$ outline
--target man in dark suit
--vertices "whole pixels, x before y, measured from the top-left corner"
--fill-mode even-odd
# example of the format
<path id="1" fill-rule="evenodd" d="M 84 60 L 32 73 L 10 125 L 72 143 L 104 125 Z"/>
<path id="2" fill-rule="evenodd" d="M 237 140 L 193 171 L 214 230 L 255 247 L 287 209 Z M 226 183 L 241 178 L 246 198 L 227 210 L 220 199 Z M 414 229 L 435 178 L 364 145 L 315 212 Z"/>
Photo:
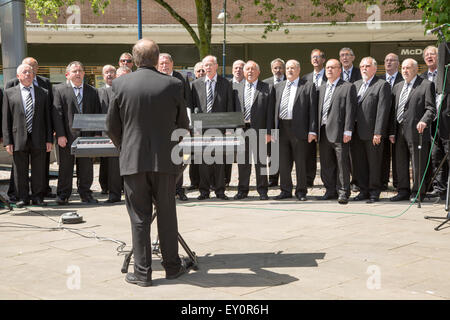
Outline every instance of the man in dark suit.
<path id="1" fill-rule="evenodd" d="M 391 104 L 391 91 L 389 83 L 382 79 L 376 76 L 377 66 L 376 60 L 371 57 L 366 57 L 361 60 L 360 68 L 363 79 L 359 80 L 354 83 L 357 92 L 358 104 L 356 111 L 356 122 L 352 136 L 351 147 L 351 154 L 354 172 L 354 175 L 359 184 L 360 192 L 353 200 L 359 201 L 367 199 L 371 202 L 379 201 L 379 197 L 382 189 L 381 176 L 383 149 L 382 139 L 387 136 L 387 131 L 389 124 L 389 119 Z"/>
<path id="2" fill-rule="evenodd" d="M 191 108 L 191 90 L 189 84 L 183 76 L 182 74 L 172 69 L 174 64 L 173 59 L 171 55 L 167 53 L 160 53 L 159 57 L 158 66 L 158 71 L 165 74 L 175 77 L 181 81 L 183 85 L 182 90 L 182 94 L 184 98 L 186 108 Z M 186 196 L 185 191 L 183 187 L 183 174 L 177 179 L 176 190 L 176 196 L 182 201 L 187 201 L 188 197 Z"/>
<path id="3" fill-rule="evenodd" d="M 111 65 L 105 65 L 102 69 L 102 75 L 105 82 L 103 87 L 98 88 L 98 93 L 101 106 L 101 110 L 103 114 L 106 114 L 109 107 L 109 103 L 111 99 L 112 93 L 111 85 L 113 80 L 116 78 L 116 68 Z M 101 157 L 100 159 L 99 178 L 99 182 L 101 189 L 101 194 L 108 194 L 109 191 L 108 186 L 108 157 Z"/>
<path id="4" fill-rule="evenodd" d="M 45 186 L 45 153 L 51 151 L 53 137 L 50 122 L 50 105 L 48 93 L 45 89 L 33 85 L 34 72 L 31 66 L 27 64 L 21 64 L 17 69 L 17 77 L 19 81 L 19 85 L 7 89 L 4 93 L 2 116 L 3 140 L 4 145 L 8 153 L 13 156 L 14 166 L 14 181 L 18 199 L 16 206 L 20 208 L 29 204 L 29 182 L 28 171 L 31 158 L 31 179 L 32 203 L 36 205 L 45 205 L 43 199 L 46 191 Z"/>
<path id="5" fill-rule="evenodd" d="M 273 75 L 272 77 L 263 80 L 263 82 L 267 83 L 272 86 L 285 80 L 286 79 L 285 74 L 285 62 L 281 58 L 277 58 L 271 61 L 271 71 Z M 278 186 L 279 176 L 279 172 L 269 175 L 269 187 L 274 187 Z M 271 143 L 269 143 L 269 157 L 271 153 Z"/>
<path id="6" fill-rule="evenodd" d="M 392 143 L 395 143 L 397 178 L 398 176 L 398 194 L 390 199 L 392 201 L 408 200 L 411 194 L 411 200 L 414 200 L 419 189 L 427 161 L 427 157 L 430 149 L 430 143 L 431 137 L 430 130 L 430 126 L 436 114 L 435 99 L 435 90 L 434 83 L 422 78 L 418 76 L 418 63 L 413 59 L 405 59 L 402 64 L 402 71 L 403 81 L 394 86 L 392 101 L 392 105 L 395 110 L 395 116 L 391 121 L 389 137 Z M 413 180 L 412 195 L 410 184 L 409 163 L 411 159 L 412 163 L 413 175 Z M 426 192 L 425 182 L 420 189 L 420 196 L 422 200 Z M 422 141 L 421 152 L 419 152 L 419 135 L 422 135 Z M 419 168 L 419 161 L 421 165 Z"/>
<path id="7" fill-rule="evenodd" d="M 423 74 L 422 72 L 421 77 L 435 83 L 438 70 L 438 47 L 431 45 L 425 48 L 423 52 L 423 58 L 428 69 Z M 440 138 L 439 133 L 442 130 L 438 130 L 438 134 L 436 137 L 432 150 L 432 169 L 427 170 L 427 179 L 425 182 L 427 186 L 429 185 L 430 181 L 429 181 L 438 168 L 446 153 L 445 148 L 446 140 Z M 437 174 L 432 184 L 432 189 L 430 195 L 434 197 L 439 197 L 444 200 L 446 196 L 447 186 L 448 166 L 445 162 Z M 437 126 L 437 116 L 431 124 L 431 134 L 433 139 Z M 442 96 L 437 92 L 437 103 L 436 108 L 439 108 L 438 104 L 441 100 Z"/>
<path id="8" fill-rule="evenodd" d="M 324 65 L 326 60 L 324 52 L 319 49 L 313 49 L 311 53 L 311 63 L 314 69 L 313 72 L 309 73 L 302 77 L 303 80 L 309 81 L 314 83 L 317 91 L 318 92 L 320 86 L 327 81 Z M 317 144 L 315 139 L 308 144 L 308 149 L 307 153 L 310 155 L 307 159 L 307 183 L 308 187 L 313 187 L 317 169 Z"/>
<path id="9" fill-rule="evenodd" d="M 239 175 L 238 192 L 234 197 L 235 201 L 248 197 L 251 171 L 251 158 L 253 157 L 255 165 L 256 183 L 257 191 L 260 196 L 260 200 L 268 200 L 268 184 L 267 175 L 263 173 L 266 158 L 261 159 L 259 153 L 259 146 L 264 144 L 270 141 L 270 130 L 273 129 L 274 123 L 273 117 L 274 113 L 274 91 L 273 86 L 257 80 L 260 74 L 259 65 L 253 61 L 248 61 L 244 67 L 244 76 L 245 80 L 242 83 L 235 85 L 234 89 L 236 93 L 236 109 L 243 111 L 245 124 L 244 130 L 245 144 L 245 159 L 238 159 L 238 169 Z M 264 138 L 266 141 L 259 141 Z"/>
<path id="10" fill-rule="evenodd" d="M 353 83 L 356 81 L 361 79 L 361 73 L 358 67 L 355 67 L 353 64 L 355 57 L 353 50 L 350 48 L 342 48 L 339 53 L 339 58 L 342 65 L 342 69 L 341 78 L 342 79 L 347 82 Z"/>
<path id="11" fill-rule="evenodd" d="M 244 69 L 245 62 L 242 60 L 237 60 L 233 62 L 232 68 L 233 78 L 229 81 L 231 81 L 234 95 L 235 95 L 235 88 L 237 88 L 241 83 L 245 81 L 243 67 Z M 225 186 L 228 187 L 231 180 L 232 170 L 232 163 L 225 163 L 224 167 L 225 173 L 224 172 L 225 182 Z M 234 98 L 236 102 L 236 95 Z"/>
<path id="12" fill-rule="evenodd" d="M 317 93 L 314 83 L 300 79 L 300 65 L 298 61 L 294 60 L 289 60 L 286 64 L 286 72 L 287 80 L 275 85 L 275 92 L 276 96 L 274 114 L 275 128 L 279 130 L 279 159 L 280 185 L 281 193 L 274 199 L 279 200 L 292 197 L 292 172 L 293 164 L 295 163 L 297 183 L 295 190 L 295 195 L 299 201 L 306 201 L 307 190 L 306 167 L 307 159 L 310 155 L 308 153 L 308 144 L 317 139 Z"/>
<path id="13" fill-rule="evenodd" d="M 93 158 L 75 158 L 70 151 L 72 142 L 80 136 L 92 136 L 99 135 L 102 133 L 90 132 L 81 132 L 75 129 L 72 129 L 74 114 L 101 114 L 101 107 L 97 90 L 93 87 L 83 81 L 84 75 L 84 68 L 81 62 L 77 61 L 73 61 L 66 67 L 66 73 L 67 83 L 62 83 L 54 87 L 54 103 L 53 121 L 59 149 L 59 168 L 57 192 L 57 203 L 61 205 L 67 204 L 72 192 L 73 168 L 75 161 L 77 170 L 77 182 L 78 192 L 83 203 L 90 204 L 99 203 L 92 196 L 91 186 L 93 181 Z"/>
<path id="14" fill-rule="evenodd" d="M 22 64 L 27 64 L 31 66 L 33 70 L 34 74 L 33 85 L 38 86 L 42 88 L 47 90 L 50 99 L 50 103 L 49 107 L 51 113 L 53 97 L 52 90 L 52 85 L 49 79 L 45 77 L 38 75 L 39 66 L 37 60 L 32 57 L 27 57 L 23 59 Z M 46 152 L 46 168 L 45 166 L 46 173 L 46 188 L 45 197 L 50 198 L 54 198 L 57 196 L 52 193 L 52 189 L 49 185 L 49 176 L 50 156 L 50 152 Z M 9 187 L 8 191 L 8 195 L 11 200 L 15 200 L 16 196 L 14 186 L 14 169 L 12 168 Z M 16 78 L 6 83 L 5 89 L 13 87 L 19 85 L 20 81 Z M 50 123 L 51 129 L 52 131 L 52 123 Z"/>
<path id="15" fill-rule="evenodd" d="M 233 98 L 232 86 L 230 82 L 217 74 L 218 63 L 215 56 L 206 56 L 202 61 L 206 72 L 206 76 L 195 80 L 192 84 L 192 102 L 194 110 L 205 113 L 220 112 L 234 112 L 235 108 Z M 223 161 L 218 161 L 221 162 L 210 165 L 204 164 L 200 164 L 200 183 L 199 188 L 200 194 L 197 200 L 203 200 L 209 198 L 211 169 L 214 173 L 215 191 L 217 197 L 224 200 L 229 200 L 225 193 L 224 166 Z"/>
<path id="16" fill-rule="evenodd" d="M 120 175 L 119 164 L 119 157 L 102 157 L 100 160 L 99 181 L 102 189 L 102 194 L 108 194 L 108 198 L 104 203 L 115 203 L 121 201 L 121 197 L 123 181 Z M 105 65 L 102 71 L 105 82 L 104 86 L 98 89 L 98 94 L 102 113 L 107 114 L 109 107 L 109 105 L 113 95 L 112 88 L 112 81 L 118 76 L 116 68 L 111 65 Z M 127 73 L 132 71 L 127 66 L 123 66 L 118 69 L 125 69 Z M 121 72 L 122 76 L 125 73 Z"/>
<path id="17" fill-rule="evenodd" d="M 388 137 L 382 137 L 383 150 L 382 169 L 381 173 L 382 185 L 382 190 L 387 190 L 390 176 L 391 168 L 391 161 L 392 163 L 392 169 L 393 185 L 395 189 L 397 186 L 397 172 L 395 168 L 395 147 L 390 141 Z M 392 93 L 392 90 L 395 85 L 403 80 L 401 73 L 399 71 L 399 59 L 397 55 L 393 53 L 389 53 L 385 58 L 384 63 L 385 69 L 386 71 L 384 79 L 389 83 Z M 391 113 L 389 117 L 391 120 L 394 116 L 394 109 L 390 107 Z"/>
<path id="18" fill-rule="evenodd" d="M 152 286 L 151 277 L 152 271 L 151 262 L 152 251 L 150 236 L 153 204 L 157 209 L 158 234 L 161 246 L 162 264 L 166 272 L 166 279 L 174 279 L 186 272 L 178 255 L 178 234 L 175 199 L 175 190 L 176 178 L 181 169 L 180 165 L 175 165 L 171 158 L 172 149 L 177 142 L 171 140 L 172 133 L 178 128 L 187 129 L 189 124 L 185 103 L 182 93 L 182 82 L 176 78 L 165 75 L 156 70 L 159 56 L 159 49 L 156 43 L 146 38 L 137 42 L 133 48 L 133 55 L 138 69 L 113 81 L 114 98 L 111 103 L 107 118 L 108 135 L 120 151 L 120 172 L 124 179 L 124 185 L 126 204 L 131 223 L 134 261 L 134 273 L 128 273 L 125 279 L 128 283 L 144 286 Z"/>
<path id="19" fill-rule="evenodd" d="M 341 65 L 338 60 L 329 59 L 326 66 L 327 83 L 319 88 L 319 108 L 318 112 L 319 130 L 319 148 L 320 156 L 321 178 L 326 189 L 325 195 L 320 198 L 323 200 L 334 199 L 338 198 L 339 204 L 347 204 L 350 193 L 350 174 L 349 151 L 349 142 L 351 141 L 355 120 L 355 111 L 357 104 L 357 96 L 355 86 L 349 82 L 346 82 L 340 79 Z"/>
<path id="20" fill-rule="evenodd" d="M 191 184 L 187 189 L 189 190 L 193 190 L 198 189 L 200 181 L 199 164 L 190 163 L 189 168 L 189 176 Z M 195 79 L 197 79 L 205 76 L 205 70 L 204 70 L 202 62 L 200 61 L 195 64 L 194 69 L 194 73 Z M 191 112 L 193 112 L 192 107 L 192 103 L 191 106 Z M 190 87 L 191 87 L 192 83 L 189 83 Z M 192 100 L 192 95 L 191 97 L 191 102 Z"/>

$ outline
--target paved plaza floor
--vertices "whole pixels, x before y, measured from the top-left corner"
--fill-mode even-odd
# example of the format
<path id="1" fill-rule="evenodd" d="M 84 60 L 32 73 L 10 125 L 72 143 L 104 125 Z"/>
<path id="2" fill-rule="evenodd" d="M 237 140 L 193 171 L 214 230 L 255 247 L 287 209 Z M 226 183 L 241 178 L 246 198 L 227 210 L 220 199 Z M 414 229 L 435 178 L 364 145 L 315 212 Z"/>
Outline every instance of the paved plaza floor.
<path id="1" fill-rule="evenodd" d="M 155 255 L 153 262 L 153 286 L 144 288 L 126 283 L 121 270 L 124 257 L 123 252 L 131 248 L 130 224 L 124 202 L 112 205 L 82 205 L 77 194 L 73 195 L 69 206 L 58 206 L 48 199 L 49 206 L 0 211 L 0 299 L 51 300 L 105 299 L 198 300 L 379 300 L 406 299 L 445 300 L 450 298 L 450 224 L 445 225 L 441 231 L 433 230 L 441 221 L 424 219 L 424 215 L 446 217 L 443 200 L 439 203 L 427 199 L 420 208 L 407 202 L 391 203 L 388 198 L 394 195 L 393 191 L 382 192 L 380 202 L 373 204 L 351 201 L 346 205 L 339 205 L 336 200 L 320 201 L 315 198 L 325 193 L 318 175 L 315 187 L 308 190 L 308 202 L 299 202 L 295 198 L 278 201 L 271 199 L 280 192 L 277 188 L 270 188 L 271 201 L 260 201 L 253 187 L 248 199 L 224 201 L 213 198 L 205 201 L 197 201 L 198 191 L 188 192 L 189 202 L 176 202 L 180 234 L 198 257 L 199 268 L 175 280 L 165 280 L 159 256 Z M 60 215 L 73 210 L 83 217 L 84 223 L 59 225 Z M 100 193 L 98 181 L 98 165 L 95 165 L 94 196 L 101 201 L 107 198 Z M 236 193 L 237 169 L 234 165 L 231 186 L 226 193 L 230 198 Z M 151 236 L 154 241 L 157 234 L 154 223 Z M 4 183 L 0 190 L 4 195 L 7 187 Z M 55 192 L 56 179 L 51 181 Z M 187 255 L 180 246 L 180 255 Z"/>

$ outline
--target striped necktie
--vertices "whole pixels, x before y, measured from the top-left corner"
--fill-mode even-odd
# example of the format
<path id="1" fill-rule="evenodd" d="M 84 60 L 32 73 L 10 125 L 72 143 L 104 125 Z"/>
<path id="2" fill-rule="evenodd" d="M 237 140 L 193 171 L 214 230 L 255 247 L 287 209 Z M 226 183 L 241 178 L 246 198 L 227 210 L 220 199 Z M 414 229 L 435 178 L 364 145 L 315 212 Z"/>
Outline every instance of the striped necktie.
<path id="1" fill-rule="evenodd" d="M 209 113 L 212 111 L 213 101 L 213 88 L 212 88 L 214 80 L 207 80 L 207 113 Z"/>
<path id="2" fill-rule="evenodd" d="M 402 92 L 400 96 L 398 108 L 397 113 L 397 121 L 401 124 L 403 120 L 404 108 L 405 107 L 408 96 L 409 90 L 408 91 L 410 84 L 405 83 L 403 87 Z"/>
<path id="3" fill-rule="evenodd" d="M 82 98 L 81 91 L 82 87 L 77 87 L 76 89 L 78 90 L 77 97 L 76 95 L 77 100 L 78 108 L 81 114 L 82 112 L 83 114 L 82 106 L 82 102 L 83 96 Z"/>
<path id="4" fill-rule="evenodd" d="M 245 89 L 244 96 L 245 94 L 244 109 L 244 120 L 246 121 L 250 121 L 250 118 L 252 101 L 251 96 L 252 98 L 252 90 L 253 84 L 251 83 L 247 83 L 246 87 L 245 85 Z"/>
<path id="5" fill-rule="evenodd" d="M 282 99 L 280 104 L 279 117 L 281 119 L 286 119 L 288 114 L 288 108 L 289 102 L 290 90 L 292 83 L 293 82 L 287 81 L 287 84 L 285 89 L 283 93 Z"/>
<path id="6" fill-rule="evenodd" d="M 327 88 L 328 92 L 324 101 L 322 111 L 322 125 L 326 125 L 327 122 L 328 112 L 330 108 L 331 103 L 331 99 L 333 92 L 333 88 L 334 84 L 327 84 Z"/>
<path id="7" fill-rule="evenodd" d="M 31 91 L 32 88 L 30 87 L 26 87 L 24 88 L 28 91 L 28 95 L 26 101 L 25 114 L 26 122 L 26 126 L 28 133 L 31 133 L 32 131 L 32 125 L 34 113 L 34 109 L 32 96 Z"/>
<path id="8" fill-rule="evenodd" d="M 317 89 L 319 85 L 319 78 L 320 74 L 318 72 L 315 76 L 314 83 L 316 87 Z"/>
<path id="9" fill-rule="evenodd" d="M 344 75 L 343 80 L 348 82 L 350 79 L 350 73 L 349 71 L 345 71 L 344 69 Z"/>
<path id="10" fill-rule="evenodd" d="M 367 89 L 368 85 L 368 83 L 367 82 L 363 82 L 363 83 L 358 93 L 358 103 L 360 103 Z"/>
<path id="11" fill-rule="evenodd" d="M 394 77 L 395 76 L 391 75 L 389 76 L 388 77 L 388 81 L 391 87 L 391 89 L 392 89 L 394 82 Z"/>

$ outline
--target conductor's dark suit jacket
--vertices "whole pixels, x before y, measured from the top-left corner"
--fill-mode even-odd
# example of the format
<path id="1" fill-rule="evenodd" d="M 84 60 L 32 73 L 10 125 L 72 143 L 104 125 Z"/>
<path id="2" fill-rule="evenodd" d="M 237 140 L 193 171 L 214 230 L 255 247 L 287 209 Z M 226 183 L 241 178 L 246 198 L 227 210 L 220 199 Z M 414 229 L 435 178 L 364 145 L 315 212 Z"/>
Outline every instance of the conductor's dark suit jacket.
<path id="1" fill-rule="evenodd" d="M 72 129 L 73 123 L 74 115 L 80 113 L 78 106 L 77 99 L 73 88 L 70 83 L 62 83 L 53 87 L 53 92 L 54 98 L 53 103 L 54 107 L 52 115 L 53 119 L 54 128 L 57 138 L 64 136 L 67 138 L 69 146 L 74 140 L 80 136 L 90 136 L 101 135 L 100 132 L 81 131 L 76 129 Z M 82 114 L 98 114 L 102 113 L 100 102 L 97 89 L 83 82 Z"/>
<path id="2" fill-rule="evenodd" d="M 120 172 L 122 176 L 145 172 L 178 173 L 181 167 L 173 163 L 171 159 L 171 151 L 178 141 L 172 141 L 172 134 L 177 127 L 187 129 L 189 125 L 185 103 L 182 94 L 182 83 L 179 79 L 160 73 L 155 68 L 141 67 L 134 72 L 124 75 L 114 80 L 112 85 L 114 94 L 107 115 L 107 133 L 115 145 L 120 151 Z"/>
<path id="3" fill-rule="evenodd" d="M 27 147 L 28 134 L 26 126 L 25 111 L 20 90 L 20 86 L 16 86 L 5 90 L 3 100 L 3 118 L 2 116 L 3 139 L 4 147 L 10 144 L 14 145 L 14 151 L 24 151 Z M 34 86 L 35 99 L 34 104 L 34 112 L 32 126 L 32 148 L 37 149 L 46 150 L 46 143 L 53 141 L 50 123 L 49 100 L 48 94 L 46 90 L 42 88 Z"/>
<path id="4" fill-rule="evenodd" d="M 419 134 L 416 127 L 418 122 L 425 122 L 427 125 L 423 133 L 423 141 L 430 141 L 431 137 L 430 126 L 436 114 L 435 98 L 435 88 L 434 83 L 422 78 L 418 75 L 411 90 L 406 102 L 403 115 L 404 119 L 402 123 L 404 128 L 404 135 L 407 142 L 414 143 L 419 143 Z M 391 120 L 390 131 L 389 135 L 396 135 L 398 125 L 397 118 L 398 106 L 401 93 L 405 81 L 401 81 L 393 87 L 392 107 L 394 110 L 394 116 Z"/>
<path id="5" fill-rule="evenodd" d="M 251 109 L 250 118 L 250 127 L 256 130 L 267 129 L 270 135 L 270 130 L 274 128 L 274 116 L 275 96 L 273 87 L 266 83 L 258 81 L 256 86 Z M 245 106 L 245 86 L 246 82 L 244 81 L 238 84 L 234 84 L 234 88 L 236 101 L 235 103 L 236 107 L 236 111 L 242 111 L 244 114 Z"/>
<path id="6" fill-rule="evenodd" d="M 375 75 L 365 92 L 360 103 L 356 109 L 356 129 L 358 135 L 361 140 L 372 140 L 375 134 L 384 136 L 386 138 L 389 125 L 389 118 L 391 106 L 391 91 L 389 83 Z M 363 84 L 363 80 L 362 79 L 355 82 L 356 92 L 358 92 Z"/>
<path id="7" fill-rule="evenodd" d="M 341 79 L 340 78 L 334 90 L 328 114 L 327 122 L 325 127 L 328 140 L 333 143 L 343 143 L 343 137 L 344 131 L 353 131 L 355 121 L 357 101 L 357 94 L 355 86 L 351 82 L 346 82 Z M 319 87 L 318 116 L 319 129 L 322 124 L 322 111 L 326 89 L 326 82 Z"/>
<path id="8" fill-rule="evenodd" d="M 213 101 L 212 112 L 234 112 L 235 110 L 232 85 L 229 81 L 218 75 L 217 76 L 217 81 L 215 85 L 214 96 Z M 194 109 L 199 113 L 207 113 L 207 97 L 206 88 L 205 77 L 200 77 L 202 78 L 197 79 L 192 82 L 192 104 Z"/>
<path id="9" fill-rule="evenodd" d="M 292 129 L 296 137 L 301 140 L 307 140 L 309 131 L 310 132 L 318 133 L 317 118 L 317 95 L 316 88 L 314 84 L 303 79 L 299 79 L 292 112 Z M 274 113 L 275 129 L 279 129 L 279 110 L 284 89 L 287 83 L 287 80 L 279 83 L 274 86 L 276 95 Z"/>

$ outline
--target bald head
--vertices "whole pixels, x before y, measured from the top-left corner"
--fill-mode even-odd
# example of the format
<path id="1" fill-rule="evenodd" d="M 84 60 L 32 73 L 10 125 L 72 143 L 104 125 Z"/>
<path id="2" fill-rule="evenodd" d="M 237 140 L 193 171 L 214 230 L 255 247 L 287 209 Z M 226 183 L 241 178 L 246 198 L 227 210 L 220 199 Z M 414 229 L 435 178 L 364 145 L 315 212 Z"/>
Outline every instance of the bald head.
<path id="1" fill-rule="evenodd" d="M 36 59 L 32 57 L 27 57 L 22 60 L 22 64 L 26 64 L 31 66 L 33 70 L 34 74 L 34 76 L 36 76 L 38 71 L 38 63 Z"/>
<path id="2" fill-rule="evenodd" d="M 137 41 L 133 48 L 133 55 L 136 66 L 141 67 L 153 67 L 157 66 L 159 57 L 159 48 L 157 44 L 153 40 L 147 39 L 142 39 Z"/>
<path id="3" fill-rule="evenodd" d="M 416 60 L 409 58 L 405 59 L 402 63 L 402 75 L 404 79 L 407 83 L 410 83 L 413 78 L 417 75 L 418 71 L 418 64 Z"/>

